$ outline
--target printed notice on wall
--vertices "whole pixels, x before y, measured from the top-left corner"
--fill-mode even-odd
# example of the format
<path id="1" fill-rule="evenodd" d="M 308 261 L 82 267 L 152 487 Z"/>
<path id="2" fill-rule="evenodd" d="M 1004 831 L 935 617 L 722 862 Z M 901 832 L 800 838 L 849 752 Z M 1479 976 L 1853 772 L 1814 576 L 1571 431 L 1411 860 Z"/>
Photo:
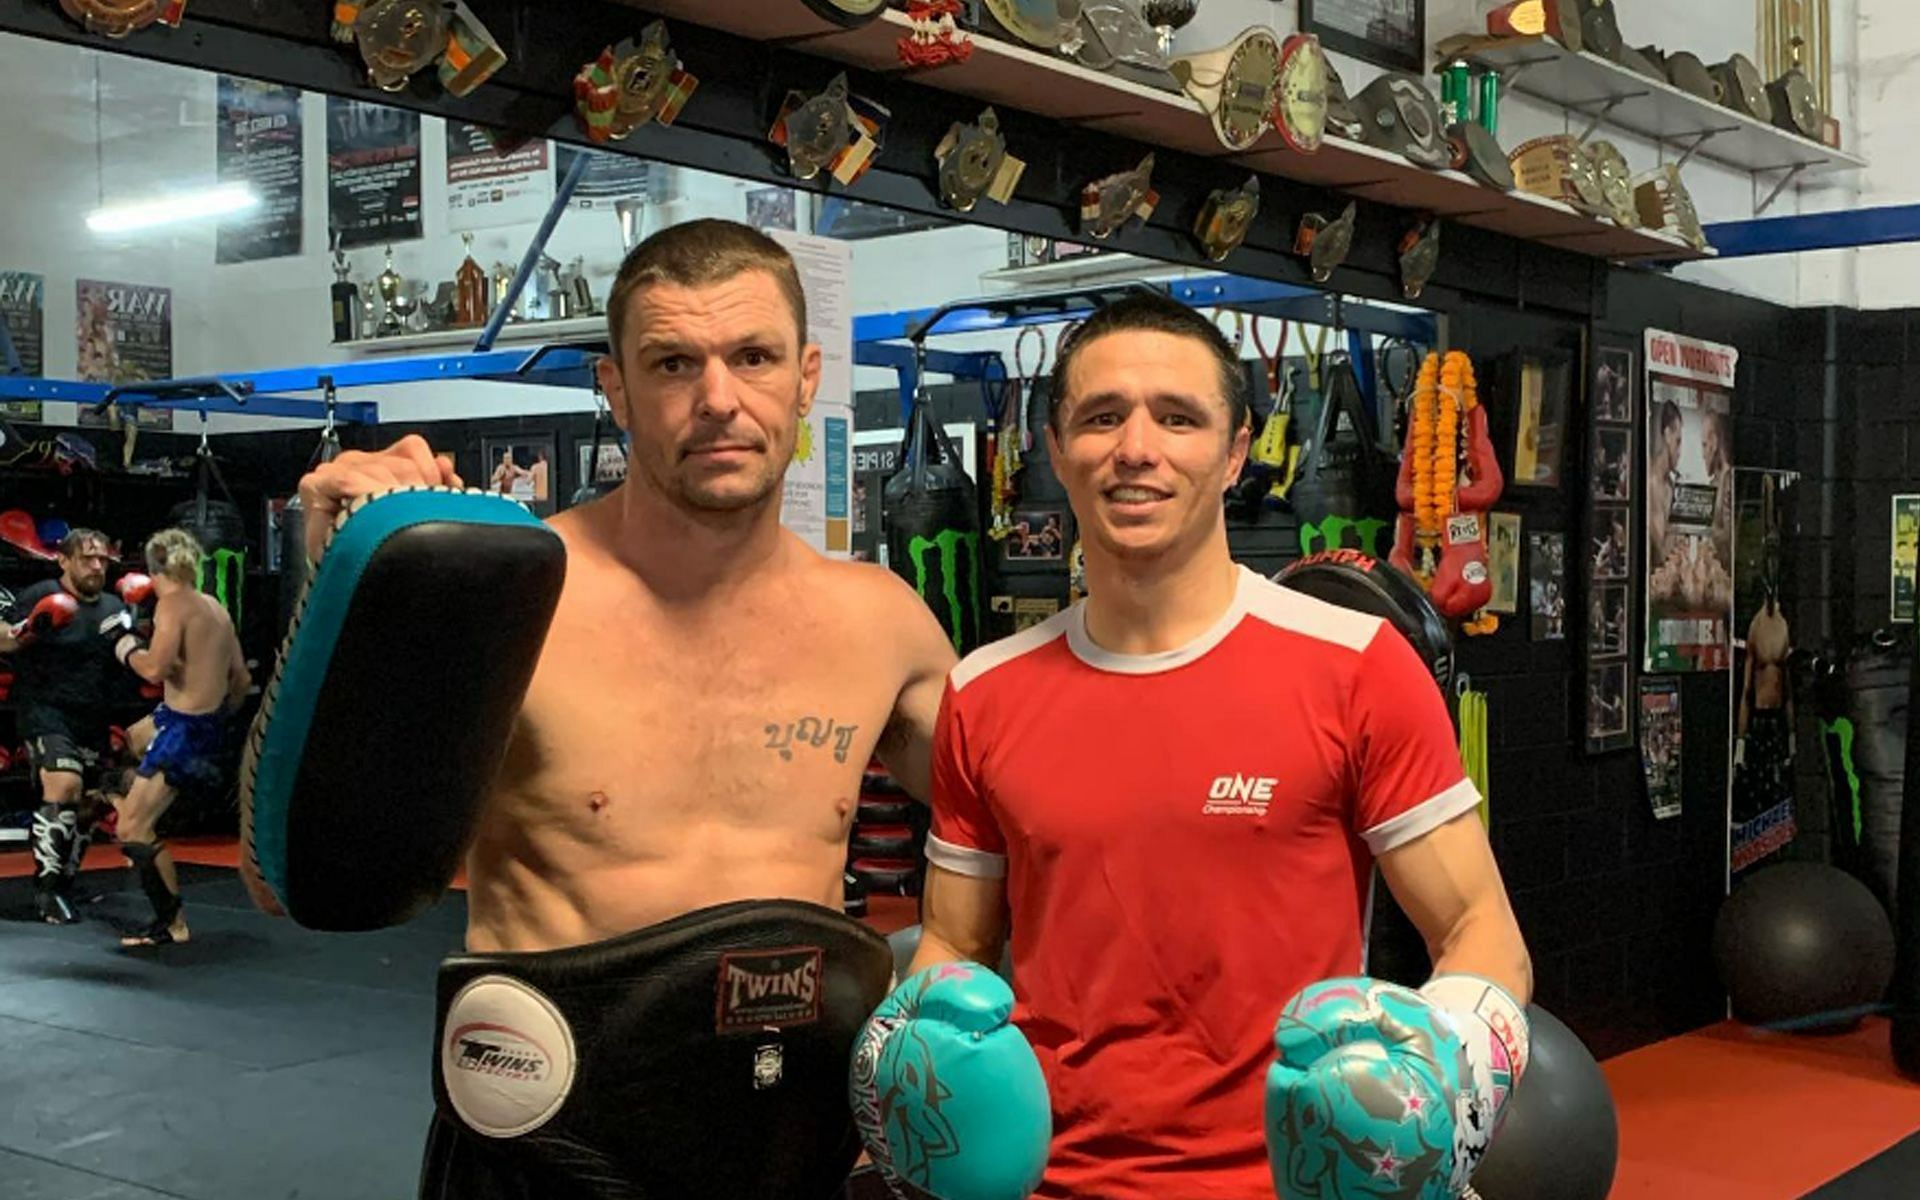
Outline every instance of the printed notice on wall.
<path id="1" fill-rule="evenodd" d="M 1731 661 L 1731 611 L 1733 603 L 1733 445 L 1730 421 L 1739 353 L 1732 348 L 1651 330 L 1646 333 L 1647 411 L 1646 421 L 1647 627 L 1645 670 L 1652 672 L 1723 671 Z"/>
<path id="2" fill-rule="evenodd" d="M 801 278 L 808 308 L 808 340 L 822 347 L 821 383 L 810 413 L 799 429 L 793 460 L 786 475 L 782 522 L 821 552 L 837 557 L 851 556 L 851 516 L 850 435 L 853 425 L 853 374 L 850 299 L 851 247 L 848 242 L 774 230 L 770 233 L 793 255 Z"/>
<path id="3" fill-rule="evenodd" d="M 329 226 L 345 249 L 421 237 L 421 123 L 418 113 L 329 95 L 327 105 Z"/>
<path id="4" fill-rule="evenodd" d="M 553 187 L 549 141 L 541 137 L 502 147 L 493 131 L 479 124 L 450 120 L 445 123 L 447 196 L 450 230 L 459 231 L 539 222 L 552 201 Z"/>
<path id="5" fill-rule="evenodd" d="M 217 178 L 221 184 L 245 183 L 260 200 L 255 207 L 221 218 L 217 231 L 216 262 L 230 264 L 297 255 L 301 252 L 303 215 L 301 90 L 222 74 L 218 79 L 219 122 L 216 145 Z"/>

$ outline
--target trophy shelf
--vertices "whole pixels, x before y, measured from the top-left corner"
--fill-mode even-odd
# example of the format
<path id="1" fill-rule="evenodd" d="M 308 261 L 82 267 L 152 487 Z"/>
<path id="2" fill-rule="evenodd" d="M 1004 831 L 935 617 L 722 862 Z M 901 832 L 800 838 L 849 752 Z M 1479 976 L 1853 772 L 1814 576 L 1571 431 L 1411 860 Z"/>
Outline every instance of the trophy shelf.
<path id="1" fill-rule="evenodd" d="M 1725 166 L 1750 172 L 1799 170 L 1803 177 L 1866 169 L 1869 161 L 1717 104 L 1588 52 L 1575 53 L 1547 38 L 1523 38 L 1483 42 L 1476 40 L 1457 58 L 1499 71 L 1513 90 L 1585 115 L 1625 131 L 1686 150 Z"/>
<path id="2" fill-rule="evenodd" d="M 603 315 L 546 321 L 511 322 L 501 327 L 495 343 L 534 342 L 555 343 L 604 341 L 607 330 L 607 318 Z M 471 348 L 481 332 L 481 327 L 452 328 L 332 343 L 337 349 L 362 354 L 409 352 L 445 348 Z"/>
<path id="3" fill-rule="evenodd" d="M 967 61 L 914 72 L 914 82 L 1006 108 L 1090 128 L 1160 148 L 1231 162 L 1250 170 L 1348 193 L 1372 201 L 1428 212 L 1485 229 L 1595 257 L 1624 261 L 1680 262 L 1712 257 L 1677 238 L 1657 231 L 1625 228 L 1540 196 L 1494 191 L 1460 172 L 1426 170 L 1393 153 L 1330 136 L 1313 155 L 1294 151 L 1277 131 L 1269 131 L 1253 149 L 1236 153 L 1220 142 L 1204 109 L 1187 95 L 1082 67 L 1077 63 L 1001 39 L 979 36 Z M 896 45 L 912 28 L 904 13 L 890 8 L 865 25 L 847 29 L 825 21 L 800 4 L 767 5 L 761 0 L 638 0 L 634 8 L 764 41 L 778 41 L 809 54 L 875 73 L 902 74 Z"/>

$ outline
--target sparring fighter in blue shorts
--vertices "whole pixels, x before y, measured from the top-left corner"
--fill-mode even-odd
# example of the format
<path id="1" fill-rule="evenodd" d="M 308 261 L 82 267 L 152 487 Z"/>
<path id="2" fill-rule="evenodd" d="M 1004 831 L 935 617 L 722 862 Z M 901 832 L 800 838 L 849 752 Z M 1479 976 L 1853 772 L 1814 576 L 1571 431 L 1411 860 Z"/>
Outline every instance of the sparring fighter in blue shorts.
<path id="1" fill-rule="evenodd" d="M 190 533 L 172 528 L 149 537 L 144 549 L 155 597 L 152 630 L 129 628 L 114 647 L 119 661 L 148 681 L 164 685 L 163 700 L 151 716 L 151 732 L 127 795 L 115 801 L 119 814 L 117 837 L 155 911 L 147 928 L 122 938 L 123 947 L 149 947 L 188 940 L 174 861 L 155 829 L 181 787 L 218 787 L 227 769 L 230 715 L 251 686 L 251 676 L 230 617 L 218 601 L 198 590 L 197 581 L 202 549 Z"/>
<path id="2" fill-rule="evenodd" d="M 702 219 L 662 230 L 632 250 L 609 295 L 610 346 L 599 379 L 630 445 L 630 472 L 619 490 L 540 524 L 506 497 L 465 492 L 450 461 L 413 436 L 381 452 L 346 452 L 301 481 L 312 572 L 242 770 L 243 869 L 258 904 L 318 929 L 394 924 L 436 900 L 461 862 L 468 876 L 466 950 L 442 964 L 434 1066 L 435 1107 L 419 1192 L 432 1200 L 743 1197 L 824 1200 L 838 1194 L 860 1150 L 848 1083 L 859 1032 L 889 991 L 893 965 L 886 941 L 842 912 L 846 844 L 864 769 L 875 753 L 912 794 L 926 796 L 931 733 L 953 649 L 920 598 L 887 570 L 825 558 L 780 524 L 783 476 L 821 377 L 796 266 L 780 244 L 740 224 Z M 967 1061 L 1023 1049 L 1002 1011 L 995 1026 L 964 1037 Z M 1005 986 L 957 968 L 942 986 L 990 1015 Z"/>

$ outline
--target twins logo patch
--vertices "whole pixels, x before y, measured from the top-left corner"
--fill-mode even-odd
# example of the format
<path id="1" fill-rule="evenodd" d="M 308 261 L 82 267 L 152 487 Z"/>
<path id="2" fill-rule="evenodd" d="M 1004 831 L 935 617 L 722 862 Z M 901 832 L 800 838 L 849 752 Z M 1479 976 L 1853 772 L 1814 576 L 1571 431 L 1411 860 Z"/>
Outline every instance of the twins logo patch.
<path id="1" fill-rule="evenodd" d="M 446 1017 L 440 1050 L 440 1068 L 448 1098 L 463 1121 L 482 1135 L 498 1138 L 520 1136 L 544 1125 L 562 1106 L 573 1085 L 577 1063 L 572 1033 L 561 1013 L 545 995 L 521 981 L 504 975 L 486 975 L 469 982 L 454 998 Z"/>
<path id="2" fill-rule="evenodd" d="M 811 1024 L 820 1018 L 823 951 L 816 947 L 790 947 L 777 950 L 727 953 L 721 956 L 717 978 L 716 1027 L 720 1033 Z"/>

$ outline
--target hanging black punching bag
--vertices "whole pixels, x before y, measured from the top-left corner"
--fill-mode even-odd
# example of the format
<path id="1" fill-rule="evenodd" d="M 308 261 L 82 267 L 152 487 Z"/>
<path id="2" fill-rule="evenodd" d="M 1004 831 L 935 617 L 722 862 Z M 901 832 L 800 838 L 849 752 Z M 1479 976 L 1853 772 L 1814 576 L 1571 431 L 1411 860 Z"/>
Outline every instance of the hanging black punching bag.
<path id="1" fill-rule="evenodd" d="M 1909 753 L 1911 654 L 1908 647 L 1884 632 L 1853 649 L 1846 668 L 1847 716 L 1852 726 L 1850 786 L 1857 787 L 1857 809 L 1852 815 L 1859 851 L 1857 862 L 1867 884 L 1896 920 L 1899 910 L 1898 868 L 1902 835 L 1902 810 Z"/>
<path id="2" fill-rule="evenodd" d="M 1303 556 L 1331 549 L 1349 549 L 1384 558 L 1390 546 L 1391 519 L 1397 510 L 1392 491 L 1394 467 L 1380 447 L 1350 362 L 1330 356 L 1324 373 L 1323 396 L 1310 443 L 1303 447 L 1300 468 L 1288 498 L 1299 523 Z"/>
<path id="3" fill-rule="evenodd" d="M 1906 1075 L 1920 1081 L 1920 796 L 1908 797 L 1901 818 L 1898 863 L 1899 879 L 1895 910 L 1896 964 L 1891 994 L 1893 1006 L 1892 1044 L 1896 1064 Z M 1920 781 L 1920 705 L 1909 704 L 1907 710 L 1904 781 Z M 1911 661 L 1920 662 L 1920 653 L 1914 654 Z"/>
<path id="4" fill-rule="evenodd" d="M 963 469 L 961 455 L 935 419 L 923 381 L 908 421 L 901 466 L 883 490 L 883 514 L 890 567 L 918 591 L 948 634 L 959 654 L 966 654 L 981 644 L 981 580 L 980 523 L 975 486 Z"/>

